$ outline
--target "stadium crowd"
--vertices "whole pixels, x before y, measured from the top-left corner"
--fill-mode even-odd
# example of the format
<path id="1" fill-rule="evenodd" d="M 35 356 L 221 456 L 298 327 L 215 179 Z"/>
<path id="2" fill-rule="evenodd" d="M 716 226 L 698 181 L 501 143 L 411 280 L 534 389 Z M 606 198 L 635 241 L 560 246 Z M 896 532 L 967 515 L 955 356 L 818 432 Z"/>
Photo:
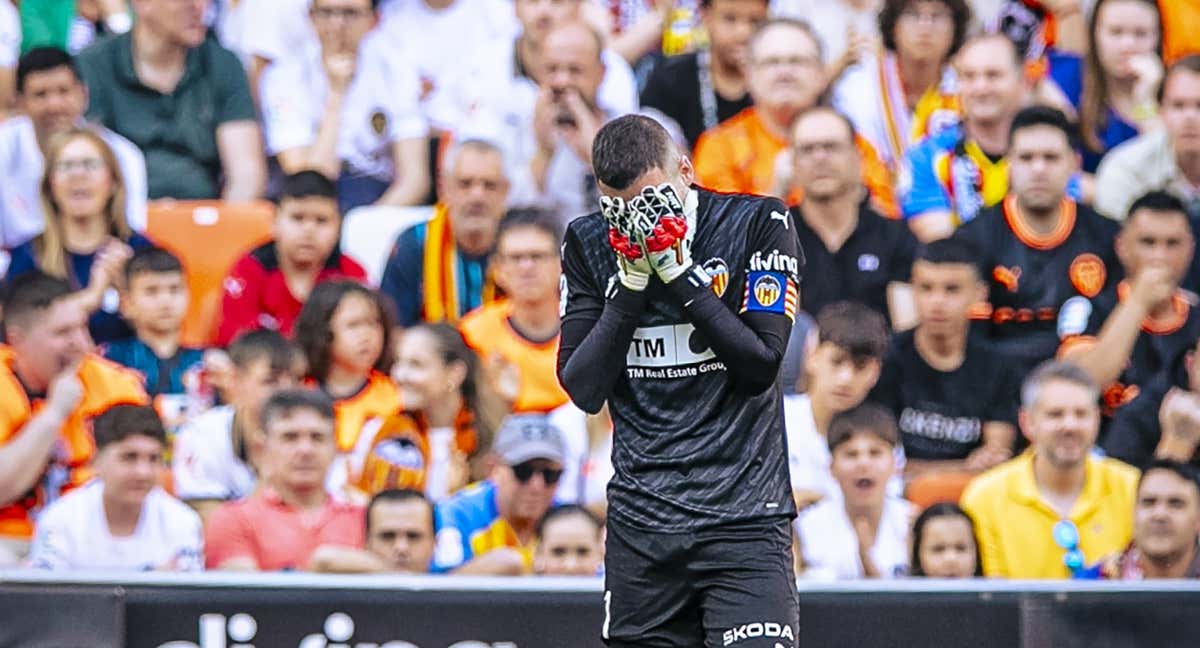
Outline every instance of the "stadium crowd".
<path id="1" fill-rule="evenodd" d="M 693 157 L 699 186 L 784 198 L 805 257 L 798 318 L 781 371 L 799 577 L 1200 578 L 1200 268 L 1200 2 L 1174 0 L 0 0 L 0 229 L 5 259 L 0 368 L 0 567 L 571 575 L 601 574 L 612 421 L 576 409 L 557 380 L 562 228 L 599 205 L 590 162 L 595 133 L 608 119 L 638 111 L 660 121 Z M 719 296 L 736 271 L 716 257 L 702 264 Z M 366 228 L 377 258 L 343 224 L 405 222 L 405 228 Z"/>

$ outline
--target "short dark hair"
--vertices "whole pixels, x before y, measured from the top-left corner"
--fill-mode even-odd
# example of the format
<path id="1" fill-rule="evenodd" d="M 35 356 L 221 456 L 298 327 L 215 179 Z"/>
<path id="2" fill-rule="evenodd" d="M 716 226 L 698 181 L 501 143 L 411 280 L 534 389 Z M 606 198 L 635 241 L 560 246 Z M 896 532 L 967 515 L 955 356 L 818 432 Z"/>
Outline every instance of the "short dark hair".
<path id="1" fill-rule="evenodd" d="M 383 344 L 380 355 L 373 364 L 376 370 L 386 373 L 391 366 L 391 331 L 394 319 L 380 293 L 349 279 L 318 283 L 303 306 L 295 325 L 296 342 L 306 357 L 308 375 L 318 381 L 324 381 L 333 363 L 332 350 L 334 335 L 331 325 L 334 313 L 346 297 L 353 294 L 362 296 L 374 306 L 383 331 Z"/>
<path id="2" fill-rule="evenodd" d="M 917 517 L 913 525 L 910 567 L 910 575 L 916 577 L 925 577 L 926 573 L 920 559 L 920 550 L 925 528 L 932 520 L 945 517 L 955 517 L 963 519 L 968 523 L 975 546 L 976 556 L 974 577 L 983 577 L 982 560 L 979 550 L 979 543 L 974 521 L 970 515 L 956 503 L 948 502 L 939 502 L 928 507 Z"/>
<path id="3" fill-rule="evenodd" d="M 572 516 L 581 516 L 588 520 L 595 528 L 598 535 L 604 525 L 597 516 L 585 507 L 575 504 L 562 504 L 549 509 L 538 522 L 536 526 L 536 536 L 540 541 L 543 537 L 545 528 L 555 520 Z"/>
<path id="4" fill-rule="evenodd" d="M 635 114 L 619 117 L 605 124 L 598 132 L 594 140 L 592 152 L 594 173 L 597 181 L 616 190 L 624 190 L 645 173 L 653 169 L 665 169 L 678 151 L 668 132 L 651 117 Z"/>
<path id="5" fill-rule="evenodd" d="M 874 359 L 881 359 L 886 351 L 889 341 L 888 327 L 882 315 L 869 307 L 856 302 L 840 301 L 823 307 L 819 312 L 816 319 L 819 343 L 830 343 L 840 348 L 857 360 Z"/>
<path id="6" fill-rule="evenodd" d="M 145 273 L 161 274 L 166 273 L 184 273 L 184 268 L 179 258 L 166 249 L 158 247 L 147 247 L 136 250 L 124 267 L 126 286 L 137 275 Z"/>
<path id="7" fill-rule="evenodd" d="M 163 422 L 153 407 L 148 405 L 121 404 L 111 407 L 93 420 L 93 437 L 98 451 L 113 443 L 119 442 L 133 436 L 145 436 L 160 442 L 165 446 L 167 442 L 167 435 Z"/>
<path id="8" fill-rule="evenodd" d="M 371 514 L 377 504 L 384 502 L 402 503 L 407 502 L 420 502 L 426 504 L 429 508 L 429 521 L 431 533 L 435 528 L 434 509 L 432 502 L 420 491 L 408 488 L 400 489 L 393 488 L 382 490 L 371 497 L 367 505 L 365 513 L 365 532 L 369 538 L 371 531 Z"/>
<path id="9" fill-rule="evenodd" d="M 275 417 L 287 415 L 296 410 L 308 410 L 314 412 L 324 419 L 331 421 L 335 420 L 334 404 L 331 398 L 323 392 L 311 389 L 296 389 L 278 390 L 270 396 L 263 406 L 260 415 L 260 427 L 265 433 L 269 428 L 269 424 Z"/>
<path id="10" fill-rule="evenodd" d="M 517 208 L 508 211 L 500 221 L 496 236 L 497 247 L 501 239 L 508 233 L 513 230 L 527 227 L 537 229 L 552 239 L 557 250 L 562 240 L 562 230 L 557 219 L 548 211 L 537 208 Z"/>
<path id="11" fill-rule="evenodd" d="M 1157 93 L 1157 103 L 1161 106 L 1164 100 L 1166 88 L 1171 77 L 1178 73 L 1183 73 L 1200 74 L 1200 54 L 1189 54 L 1175 61 L 1168 67 L 1158 88 Z"/>
<path id="12" fill-rule="evenodd" d="M 839 119 L 846 127 L 848 131 L 850 141 L 854 142 L 857 136 L 857 130 L 852 120 L 842 112 L 831 106 L 817 104 L 801 111 L 794 121 L 792 126 L 789 130 L 790 133 L 794 133 L 796 125 L 803 119 L 811 115 L 818 113 L 825 113 L 833 115 Z"/>
<path id="13" fill-rule="evenodd" d="M 235 368 L 244 369 L 261 359 L 266 359 L 270 367 L 270 376 L 275 377 L 291 371 L 296 361 L 296 347 L 275 330 L 264 329 L 245 333 L 234 339 L 226 350 Z"/>
<path id="14" fill-rule="evenodd" d="M 65 67 L 70 71 L 77 81 L 82 81 L 75 62 L 69 53 L 59 47 L 47 46 L 42 46 L 31 49 L 19 58 L 17 67 L 16 78 L 16 88 L 19 93 L 24 92 L 26 82 L 29 75 L 46 72 Z"/>
<path id="15" fill-rule="evenodd" d="M 1078 138 L 1077 131 L 1062 111 L 1048 106 L 1036 105 L 1023 108 L 1017 112 L 1012 121 L 1008 137 L 1008 142 L 1011 147 L 1017 133 L 1023 129 L 1039 126 L 1048 126 L 1062 132 L 1068 143 L 1072 148 L 1076 148 Z"/>
<path id="16" fill-rule="evenodd" d="M 914 261 L 921 261 L 936 265 L 945 264 L 968 264 L 978 272 L 977 264 L 980 257 L 976 247 L 968 241 L 958 238 L 944 238 L 920 245 L 914 256 Z"/>
<path id="17" fill-rule="evenodd" d="M 383 0 L 370 0 L 371 9 L 377 11 L 382 1 Z M 310 5 L 314 6 L 321 0 L 311 0 Z"/>
<path id="18" fill-rule="evenodd" d="M 897 47 L 895 39 L 895 28 L 902 14 L 913 4 L 923 1 L 938 1 L 951 11 L 954 25 L 954 32 L 950 48 L 947 53 L 947 57 L 954 56 L 965 41 L 972 18 L 972 12 L 970 6 L 963 0 L 885 0 L 884 5 L 878 16 L 878 22 L 883 45 L 888 51 L 895 52 Z"/>
<path id="19" fill-rule="evenodd" d="M 6 288 L 3 306 L 3 325 L 5 340 L 9 337 L 11 329 L 15 326 L 23 326 L 25 321 L 32 315 L 48 308 L 54 303 L 70 295 L 74 292 L 66 280 L 48 275 L 39 270 L 31 270 L 15 278 Z"/>
<path id="20" fill-rule="evenodd" d="M 1139 478 L 1138 488 L 1139 492 L 1142 484 L 1151 472 L 1157 470 L 1170 472 L 1183 479 L 1195 487 L 1200 495 L 1200 476 L 1195 467 L 1189 464 L 1169 459 L 1161 458 L 1156 458 L 1148 463 L 1143 469 Z"/>
<path id="21" fill-rule="evenodd" d="M 1184 218 L 1188 220 L 1188 211 L 1182 200 L 1172 194 L 1162 190 L 1152 190 L 1136 198 L 1128 209 L 1124 223 L 1128 223 L 1136 212 L 1143 209 L 1155 212 L 1172 212 L 1182 214 Z"/>
<path id="22" fill-rule="evenodd" d="M 849 441 L 856 433 L 870 433 L 894 447 L 900 443 L 896 420 L 892 412 L 881 405 L 871 402 L 864 402 L 855 407 L 837 414 L 831 419 L 827 435 L 827 442 L 831 453 L 839 446 Z"/>
<path id="23" fill-rule="evenodd" d="M 336 184 L 326 176 L 314 170 L 304 170 L 284 177 L 278 199 L 280 203 L 287 199 L 300 199 L 312 197 L 319 197 L 326 198 L 336 201 L 338 197 Z"/>

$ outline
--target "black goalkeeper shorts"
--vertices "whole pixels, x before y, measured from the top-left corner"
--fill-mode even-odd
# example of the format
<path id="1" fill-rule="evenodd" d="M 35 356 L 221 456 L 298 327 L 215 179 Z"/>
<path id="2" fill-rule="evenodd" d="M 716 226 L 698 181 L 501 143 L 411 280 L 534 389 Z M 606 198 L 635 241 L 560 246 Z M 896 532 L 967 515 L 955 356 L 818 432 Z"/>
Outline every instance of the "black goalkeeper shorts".
<path id="1" fill-rule="evenodd" d="M 719 526 L 690 533 L 660 533 L 638 530 L 610 521 L 607 530 L 605 566 L 605 619 L 601 634 L 609 647 L 682 648 L 795 648 L 798 644 L 798 602 L 792 558 L 791 524 L 785 517 Z"/>

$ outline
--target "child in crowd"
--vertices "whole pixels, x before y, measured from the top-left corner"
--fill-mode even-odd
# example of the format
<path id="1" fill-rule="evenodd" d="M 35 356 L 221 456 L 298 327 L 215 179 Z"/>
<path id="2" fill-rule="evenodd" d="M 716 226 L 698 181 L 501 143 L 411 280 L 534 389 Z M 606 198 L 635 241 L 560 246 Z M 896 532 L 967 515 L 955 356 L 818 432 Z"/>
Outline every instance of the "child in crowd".
<path id="1" fill-rule="evenodd" d="M 181 329 L 188 305 L 188 290 L 181 261 L 169 251 L 156 247 L 148 247 L 136 251 L 124 267 L 125 284 L 121 296 L 121 313 L 134 329 L 135 337 L 108 343 L 102 350 L 106 358 L 142 373 L 146 379 L 146 391 L 155 401 L 155 405 L 171 436 L 185 421 L 202 414 L 213 402 L 202 380 L 204 349 L 182 346 L 180 339 Z"/>
<path id="2" fill-rule="evenodd" d="M 585 508 L 570 503 L 550 509 L 538 524 L 537 533 L 538 541 L 534 556 L 533 569 L 536 574 L 554 576 L 595 576 L 600 574 L 603 561 L 603 526 L 599 518 Z"/>
<path id="3" fill-rule="evenodd" d="M 841 493 L 841 498 L 826 498 L 801 513 L 796 523 L 805 577 L 824 579 L 893 578 L 906 574 L 908 564 L 908 544 L 912 505 L 907 501 L 887 495 L 887 484 L 896 472 L 894 451 L 899 442 L 896 420 L 887 409 L 872 403 L 866 403 L 834 416 L 829 426 L 828 443 L 832 459 L 830 468 Z"/>
<path id="4" fill-rule="evenodd" d="M 914 577 L 947 578 L 961 578 L 982 577 L 982 567 L 978 554 L 978 544 L 973 521 L 967 513 L 954 503 L 936 503 L 925 510 L 917 517 L 913 527 L 910 575 Z"/>
<path id="5" fill-rule="evenodd" d="M 327 486 L 331 492 L 337 492 L 357 475 L 374 432 L 386 417 L 400 408 L 400 393 L 388 374 L 392 362 L 391 347 L 391 317 L 379 293 L 355 282 L 342 280 L 320 284 L 314 290 L 297 319 L 296 341 L 307 361 L 306 380 L 334 400 L 335 411 L 335 436 L 339 457 L 331 470 Z"/>

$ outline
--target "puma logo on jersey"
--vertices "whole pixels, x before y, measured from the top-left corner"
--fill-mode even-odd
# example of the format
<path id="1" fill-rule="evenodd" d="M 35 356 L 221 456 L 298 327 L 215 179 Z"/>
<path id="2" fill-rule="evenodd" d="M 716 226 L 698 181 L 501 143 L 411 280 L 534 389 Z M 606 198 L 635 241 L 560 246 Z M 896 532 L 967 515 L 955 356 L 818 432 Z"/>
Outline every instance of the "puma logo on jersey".
<path id="1" fill-rule="evenodd" d="M 785 229 L 785 230 L 790 229 L 788 216 L 786 213 L 782 213 L 778 211 L 772 211 L 769 217 L 773 220 L 777 220 L 781 222 Z"/>
<path id="2" fill-rule="evenodd" d="M 782 253 L 777 249 L 764 256 L 761 250 L 755 251 L 749 261 L 749 271 L 766 271 L 785 272 L 793 276 L 799 275 L 799 263 L 796 257 Z"/>
<path id="3" fill-rule="evenodd" d="M 992 278 L 1009 290 L 1011 292 L 1017 292 L 1019 285 L 1019 279 L 1021 275 L 1021 267 L 1015 266 L 1011 269 L 997 264 L 993 270 L 992 274 Z"/>

